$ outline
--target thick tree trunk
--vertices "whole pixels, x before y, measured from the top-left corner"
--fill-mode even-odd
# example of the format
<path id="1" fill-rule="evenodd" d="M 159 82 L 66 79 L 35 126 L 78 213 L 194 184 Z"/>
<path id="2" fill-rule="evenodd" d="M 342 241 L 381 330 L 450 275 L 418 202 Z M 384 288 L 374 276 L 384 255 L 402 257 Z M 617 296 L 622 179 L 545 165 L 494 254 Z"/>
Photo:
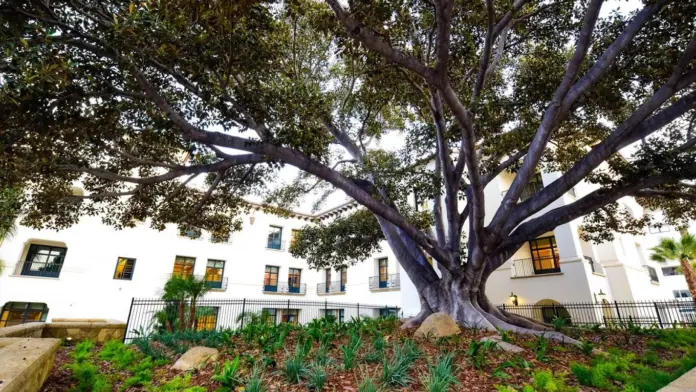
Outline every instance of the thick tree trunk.
<path id="1" fill-rule="evenodd" d="M 690 263 L 690 260 L 683 257 L 680 261 L 682 271 L 686 280 L 688 288 L 692 297 L 692 298 L 696 299 L 696 272 Z"/>

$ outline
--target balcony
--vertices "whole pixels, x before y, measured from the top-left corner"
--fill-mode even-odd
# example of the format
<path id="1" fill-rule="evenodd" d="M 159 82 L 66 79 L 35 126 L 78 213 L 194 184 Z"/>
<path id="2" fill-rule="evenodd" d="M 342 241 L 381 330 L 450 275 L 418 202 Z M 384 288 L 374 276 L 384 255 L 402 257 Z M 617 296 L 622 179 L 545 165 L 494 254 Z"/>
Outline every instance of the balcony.
<path id="1" fill-rule="evenodd" d="M 512 261 L 511 277 L 525 277 L 559 273 L 561 272 L 557 259 L 553 257 L 545 257 L 547 258 L 535 259 L 518 259 Z"/>
<path id="2" fill-rule="evenodd" d="M 266 243 L 266 249 L 280 251 L 285 251 L 286 249 L 286 241 L 271 241 Z"/>
<path id="3" fill-rule="evenodd" d="M 21 261 L 16 264 L 14 275 L 17 276 L 31 276 L 35 277 L 58 278 L 60 274 L 63 265 L 62 262 L 58 263 L 52 262 L 47 263 L 45 262 L 25 261 Z"/>
<path id="4" fill-rule="evenodd" d="M 381 290 L 385 290 L 400 289 L 400 279 L 399 274 L 392 274 L 394 275 L 380 276 L 369 277 L 369 288 L 374 291 Z"/>
<path id="5" fill-rule="evenodd" d="M 518 201 L 522 202 L 530 198 L 544 187 L 542 182 L 540 180 L 529 182 L 522 192 Z M 509 190 L 501 191 L 501 196 L 504 197 Z"/>
<path id="6" fill-rule="evenodd" d="M 333 281 L 331 282 L 326 282 L 317 284 L 317 294 L 320 295 L 337 294 L 346 292 L 345 284 L 340 281 Z"/>
<path id="7" fill-rule="evenodd" d="M 267 284 L 264 281 L 263 290 L 264 293 L 277 294 L 306 295 L 306 284 L 303 283 L 299 284 L 295 284 L 291 286 L 288 282 L 278 282 L 275 284 Z"/>
<path id="8" fill-rule="evenodd" d="M 221 280 L 215 280 L 211 277 L 208 278 L 204 275 L 190 275 L 173 273 L 166 276 L 168 280 L 169 279 L 175 276 L 186 278 L 189 276 L 193 276 L 193 279 L 197 281 L 205 281 L 206 285 L 212 290 L 217 291 L 225 291 L 228 286 L 228 277 L 222 277 Z"/>

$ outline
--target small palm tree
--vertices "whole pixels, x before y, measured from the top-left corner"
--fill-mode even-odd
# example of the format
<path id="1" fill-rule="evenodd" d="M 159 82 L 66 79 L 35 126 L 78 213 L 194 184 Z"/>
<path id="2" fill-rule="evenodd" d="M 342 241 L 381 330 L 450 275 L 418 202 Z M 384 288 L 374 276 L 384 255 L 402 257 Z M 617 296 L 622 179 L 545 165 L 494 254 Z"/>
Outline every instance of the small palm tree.
<path id="1" fill-rule="evenodd" d="M 659 245 L 650 249 L 654 252 L 650 257 L 652 261 L 661 262 L 665 262 L 669 260 L 679 260 L 681 268 L 686 280 L 691 296 L 696 299 L 696 272 L 692 264 L 692 260 L 696 260 L 696 236 L 687 233 L 681 237 L 679 241 L 669 238 L 664 238 L 660 240 Z"/>
<path id="2" fill-rule="evenodd" d="M 203 297 L 207 293 L 211 290 L 210 284 L 203 279 L 196 279 L 191 275 L 186 282 L 186 288 L 185 290 L 187 295 L 190 299 L 189 317 L 188 324 L 188 329 L 193 329 L 197 315 L 196 308 L 196 304 L 197 300 Z"/>

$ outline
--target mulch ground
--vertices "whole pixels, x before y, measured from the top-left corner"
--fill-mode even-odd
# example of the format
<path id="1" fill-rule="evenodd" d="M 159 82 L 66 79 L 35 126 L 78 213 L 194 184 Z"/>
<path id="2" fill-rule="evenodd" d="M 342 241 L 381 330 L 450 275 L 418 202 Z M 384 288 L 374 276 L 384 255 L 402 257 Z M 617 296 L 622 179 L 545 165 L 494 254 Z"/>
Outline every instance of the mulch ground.
<path id="1" fill-rule="evenodd" d="M 532 350 L 536 336 L 511 335 L 511 343 L 525 349 L 523 353 L 515 354 L 497 350 L 487 355 L 487 363 L 480 369 L 475 369 L 466 353 L 470 340 L 478 340 L 493 333 L 464 329 L 458 336 L 445 341 L 438 341 L 434 339 L 415 339 L 425 355 L 412 366 L 411 377 L 413 381 L 408 387 L 392 389 L 398 391 L 423 391 L 421 380 L 428 372 L 428 359 L 432 360 L 442 353 L 455 352 L 455 374 L 461 385 L 453 387 L 452 391 L 496 391 L 495 385 L 513 385 L 518 387 L 532 382 L 531 372 L 548 369 L 560 374 L 569 373 L 570 362 L 590 363 L 591 359 L 574 346 L 550 341 L 545 358 L 540 362 Z M 381 371 L 381 364 L 360 363 L 357 367 L 349 371 L 343 370 L 340 347 L 347 342 L 348 336 L 333 341 L 329 354 L 333 359 L 333 366 L 326 368 L 328 379 L 324 391 L 337 391 L 356 392 L 358 383 L 367 376 L 378 377 Z M 601 333 L 582 331 L 582 338 L 593 342 L 596 348 L 605 352 L 613 348 L 630 351 L 641 357 L 648 350 L 649 336 L 632 336 L 628 344 L 623 331 L 606 331 Z M 275 354 L 276 365 L 268 366 L 265 376 L 265 383 L 269 391 L 309 391 L 307 385 L 289 385 L 281 370 L 283 361 L 295 349 L 295 338 L 290 334 L 285 345 L 287 351 L 279 350 Z M 71 361 L 69 354 L 71 347 L 61 347 L 58 351 L 53 370 L 43 387 L 42 392 L 69 391 L 74 385 L 70 372 L 62 367 Z M 233 346 L 221 351 L 218 366 L 238 355 L 247 363 L 246 373 L 262 355 L 261 349 L 247 344 L 239 340 Z M 216 365 L 212 363 L 192 374 L 191 386 L 202 386 L 211 392 L 221 385 L 211 380 Z M 109 362 L 96 360 L 103 374 L 110 374 L 114 390 L 119 390 L 120 384 L 129 375 L 111 368 Z M 156 386 L 182 374 L 170 369 L 171 364 L 155 368 L 153 381 Z M 397 342 L 404 338 L 413 338 L 412 331 L 397 330 L 386 336 L 388 343 Z M 519 362 L 521 357 L 530 363 L 530 369 L 507 367 L 501 369 L 499 365 L 514 359 Z M 672 359 L 680 353 L 662 350 L 658 352 L 661 359 Z M 362 356 L 369 348 L 371 341 L 363 339 Z M 132 387 L 127 392 L 146 391 L 144 387 Z M 568 377 L 568 386 L 578 386 L 573 377 Z M 583 386 L 581 391 L 594 391 L 594 389 Z M 173 356 L 173 364 L 179 356 Z M 308 361 L 312 360 L 311 352 Z"/>

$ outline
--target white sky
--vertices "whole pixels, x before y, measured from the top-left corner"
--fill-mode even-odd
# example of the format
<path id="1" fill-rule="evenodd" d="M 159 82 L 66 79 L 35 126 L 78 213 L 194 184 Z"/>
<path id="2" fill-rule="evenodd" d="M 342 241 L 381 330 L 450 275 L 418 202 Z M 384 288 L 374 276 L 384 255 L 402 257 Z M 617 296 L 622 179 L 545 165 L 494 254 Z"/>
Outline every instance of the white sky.
<path id="1" fill-rule="evenodd" d="M 642 7 L 642 2 L 639 0 L 607 0 L 602 7 L 600 14 L 600 18 L 606 17 L 616 10 L 623 14 L 633 11 Z M 383 136 L 381 140 L 373 143 L 373 147 L 391 151 L 395 151 L 403 146 L 403 135 L 399 132 L 392 131 Z M 340 204 L 350 200 L 342 191 L 338 190 L 332 194 L 321 209 L 324 210 Z M 297 175 L 298 171 L 295 167 L 286 166 L 279 174 L 279 182 L 290 183 Z M 316 200 L 316 196 L 308 196 L 302 203 L 293 209 L 300 212 L 311 213 L 312 204 Z M 630 146 L 626 148 L 630 151 Z M 259 202 L 259 200 L 251 200 Z"/>

